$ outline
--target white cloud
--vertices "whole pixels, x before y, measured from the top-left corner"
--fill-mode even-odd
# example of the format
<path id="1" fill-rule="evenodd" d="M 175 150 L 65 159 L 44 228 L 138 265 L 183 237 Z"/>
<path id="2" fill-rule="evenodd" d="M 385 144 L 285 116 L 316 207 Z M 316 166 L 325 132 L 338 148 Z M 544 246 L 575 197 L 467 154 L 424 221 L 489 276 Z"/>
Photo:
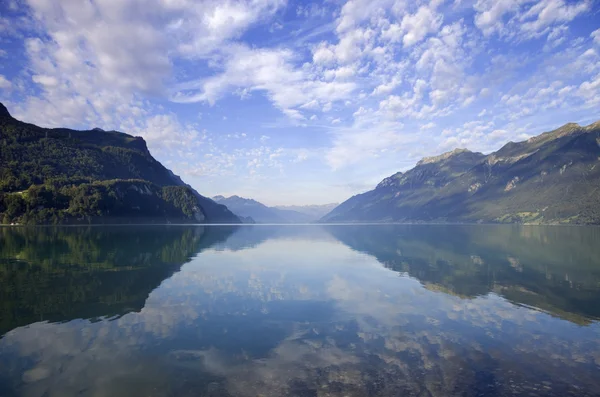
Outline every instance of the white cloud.
<path id="1" fill-rule="evenodd" d="M 568 30 L 568 26 L 564 25 L 560 25 L 551 29 L 547 37 L 547 42 L 544 48 L 545 51 L 548 51 L 562 44 L 567 40 Z"/>
<path id="2" fill-rule="evenodd" d="M 543 0 L 535 3 L 529 0 L 478 0 L 473 7 L 476 11 L 475 24 L 485 35 L 497 34 L 501 36 L 522 38 L 527 39 L 538 37 L 549 32 L 549 28 L 557 24 L 569 22 L 590 8 L 590 1 L 586 0 L 576 1 L 569 4 L 563 0 Z"/>
<path id="3" fill-rule="evenodd" d="M 600 29 L 596 29 L 598 30 L 593 31 L 590 36 L 591 36 L 596 45 L 600 45 Z"/>
<path id="4" fill-rule="evenodd" d="M 394 0 L 348 0 L 343 6 L 340 13 L 340 16 L 337 21 L 337 33 L 343 33 L 353 29 L 364 21 L 375 17 L 384 15 L 389 7 L 394 5 Z M 397 2 L 399 6 L 401 2 Z"/>
<path id="5" fill-rule="evenodd" d="M 431 110 L 431 107 L 422 104 L 424 99 L 425 99 L 427 87 L 427 83 L 423 80 L 417 80 L 414 85 L 412 93 L 406 92 L 401 96 L 395 95 L 391 95 L 386 99 L 380 102 L 380 109 L 384 111 L 389 112 L 399 117 L 412 117 L 419 118 L 423 116 L 423 114 Z"/>
<path id="6" fill-rule="evenodd" d="M 441 15 L 436 15 L 435 11 L 425 6 L 421 6 L 414 15 L 405 15 L 400 26 L 400 31 L 404 33 L 402 40 L 404 46 L 407 47 L 416 44 L 425 38 L 426 34 L 436 32 L 441 26 L 443 18 Z"/>
<path id="7" fill-rule="evenodd" d="M 120 118 L 129 115 L 141 115 L 146 105 L 138 99 L 143 96 L 163 94 L 166 84 L 172 80 L 173 60 L 179 57 L 203 57 L 221 48 L 228 40 L 235 39 L 248 27 L 276 11 L 285 3 L 281 0 L 221 1 L 209 0 L 200 3 L 189 0 L 137 0 L 124 2 L 108 0 L 78 3 L 53 0 L 30 0 L 31 17 L 45 33 L 25 41 L 25 46 L 33 81 L 41 85 L 43 91 L 41 96 L 28 98 L 21 104 L 19 112 L 22 116 L 45 125 L 90 125 L 110 126 L 121 122 Z"/>
<path id="8" fill-rule="evenodd" d="M 301 17 L 308 18 L 324 18 L 328 13 L 327 8 L 316 3 L 312 3 L 307 5 L 298 5 L 296 9 L 296 15 Z"/>
<path id="9" fill-rule="evenodd" d="M 600 105 L 600 73 L 594 77 L 588 81 L 583 82 L 579 87 L 577 91 L 579 95 L 587 100 L 586 105 L 590 107 L 594 105 Z"/>
<path id="10" fill-rule="evenodd" d="M 373 90 L 372 95 L 376 96 L 381 95 L 386 95 L 391 93 L 400 83 L 399 79 L 395 78 L 393 78 L 389 81 L 385 83 L 379 85 Z"/>
<path id="11" fill-rule="evenodd" d="M 58 86 L 59 82 L 57 78 L 53 76 L 43 75 L 34 75 L 33 74 L 32 79 L 34 82 L 46 87 L 53 87 Z"/>
<path id="12" fill-rule="evenodd" d="M 500 32 L 504 29 L 503 21 L 504 15 L 514 11 L 519 8 L 520 4 L 525 2 L 527 0 L 479 0 L 475 3 L 474 8 L 477 12 L 474 20 L 475 24 L 485 35 L 489 35 L 495 32 Z"/>
<path id="13" fill-rule="evenodd" d="M 4 89 L 8 89 L 12 86 L 11 82 L 6 79 L 5 76 L 4 76 L 0 74 L 0 88 Z"/>
<path id="14" fill-rule="evenodd" d="M 206 138 L 206 132 L 191 124 L 182 125 L 174 114 L 163 114 L 161 115 L 156 115 L 146 118 L 144 123 L 136 126 L 132 125 L 127 128 L 128 132 L 141 136 L 147 141 L 150 148 L 157 152 L 164 151 L 183 151 L 192 153 L 200 147 Z"/>
<path id="15" fill-rule="evenodd" d="M 591 3 L 587 0 L 580 1 L 573 4 L 568 4 L 563 0 L 543 0 L 533 5 L 527 12 L 525 12 L 518 18 L 522 23 L 520 27 L 522 31 L 533 37 L 538 36 L 547 32 L 547 28 L 557 23 L 569 22 L 582 13 L 588 10 Z"/>
<path id="16" fill-rule="evenodd" d="M 390 150 L 395 151 L 416 140 L 415 134 L 403 134 L 401 130 L 402 125 L 394 122 L 379 122 L 371 124 L 368 129 L 365 129 L 364 121 L 360 122 L 355 122 L 353 126 L 347 129 L 340 130 L 334 135 L 333 144 L 326 156 L 327 163 L 332 169 L 337 170 L 344 168 L 357 163 L 363 163 L 368 162 L 386 152 Z"/>
<path id="17" fill-rule="evenodd" d="M 329 65 L 334 63 L 336 59 L 335 53 L 331 46 L 324 42 L 321 42 L 315 49 L 313 53 L 313 62 L 317 64 L 322 64 Z"/>
<path id="18" fill-rule="evenodd" d="M 424 124 L 420 126 L 420 129 L 423 130 L 433 129 L 433 128 L 437 127 L 437 124 L 433 122 L 429 122 L 429 123 Z"/>
<path id="19" fill-rule="evenodd" d="M 207 79 L 188 82 L 177 86 L 178 90 L 171 98 L 176 102 L 195 102 L 204 101 L 212 103 L 235 88 L 244 87 L 251 91 L 261 91 L 265 92 L 274 105 L 293 118 L 299 119 L 303 117 L 300 111 L 293 108 L 311 108 L 321 102 L 342 100 L 348 97 L 356 87 L 354 82 L 323 81 L 311 79 L 304 70 L 294 66 L 294 54 L 288 50 L 251 49 L 243 46 L 236 46 L 229 49 L 222 73 L 213 76 Z"/>

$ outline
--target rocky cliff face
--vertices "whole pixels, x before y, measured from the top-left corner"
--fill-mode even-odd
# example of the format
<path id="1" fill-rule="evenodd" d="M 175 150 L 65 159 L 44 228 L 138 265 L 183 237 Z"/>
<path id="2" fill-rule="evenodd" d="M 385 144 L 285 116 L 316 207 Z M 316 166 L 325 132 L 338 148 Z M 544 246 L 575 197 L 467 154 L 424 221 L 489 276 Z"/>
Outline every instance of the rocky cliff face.
<path id="1" fill-rule="evenodd" d="M 600 122 L 584 127 L 572 123 L 522 142 L 510 142 L 497 151 L 488 155 L 461 149 L 419 161 L 414 168 L 403 173 L 399 172 L 383 180 L 374 190 L 352 197 L 321 219 L 326 222 L 358 222 L 387 221 L 410 222 L 468 222 L 571 223 L 600 223 Z"/>

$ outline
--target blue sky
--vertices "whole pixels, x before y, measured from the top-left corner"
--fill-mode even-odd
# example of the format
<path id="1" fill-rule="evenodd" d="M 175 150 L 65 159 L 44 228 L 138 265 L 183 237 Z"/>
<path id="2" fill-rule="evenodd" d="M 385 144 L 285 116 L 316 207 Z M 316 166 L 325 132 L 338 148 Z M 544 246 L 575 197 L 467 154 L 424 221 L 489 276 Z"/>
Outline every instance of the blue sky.
<path id="1" fill-rule="evenodd" d="M 425 1 L 391 0 L 308 1 L 264 0 L 195 1 L 191 0 L 1 0 L 0 5 L 0 99 L 18 119 L 48 127 L 115 129 L 146 138 L 152 154 L 205 196 L 239 194 L 271 205 L 337 203 L 375 186 L 384 177 L 412 167 L 420 158 L 461 147 L 488 153 L 510 140 L 520 140 L 572 121 L 584 124 L 600 119 L 600 3 L 592 0 L 439 0 Z"/>

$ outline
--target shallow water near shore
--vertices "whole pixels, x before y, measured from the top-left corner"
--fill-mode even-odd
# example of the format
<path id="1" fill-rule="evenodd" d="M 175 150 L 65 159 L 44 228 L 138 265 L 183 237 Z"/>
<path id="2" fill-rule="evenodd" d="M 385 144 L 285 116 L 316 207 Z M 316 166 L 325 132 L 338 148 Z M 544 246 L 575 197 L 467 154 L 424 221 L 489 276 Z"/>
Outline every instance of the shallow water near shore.
<path id="1" fill-rule="evenodd" d="M 330 225 L 280 226 L 169 226 L 0 228 L 0 396 L 400 396 L 598 396 L 600 390 L 600 228 L 497 225 Z"/>

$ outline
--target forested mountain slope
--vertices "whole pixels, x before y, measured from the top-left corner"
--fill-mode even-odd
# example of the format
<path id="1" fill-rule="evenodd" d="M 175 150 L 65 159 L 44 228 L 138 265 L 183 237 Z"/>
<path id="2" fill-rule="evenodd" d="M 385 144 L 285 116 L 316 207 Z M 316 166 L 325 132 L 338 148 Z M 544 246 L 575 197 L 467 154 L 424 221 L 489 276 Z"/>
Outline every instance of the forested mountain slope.
<path id="1" fill-rule="evenodd" d="M 116 223 L 213 222 L 236 223 L 240 220 L 225 207 L 199 194 L 152 157 L 143 139 L 119 132 L 96 129 L 89 131 L 78 131 L 67 129 L 48 129 L 21 122 L 11 117 L 6 107 L 0 104 L 0 223 Z"/>

